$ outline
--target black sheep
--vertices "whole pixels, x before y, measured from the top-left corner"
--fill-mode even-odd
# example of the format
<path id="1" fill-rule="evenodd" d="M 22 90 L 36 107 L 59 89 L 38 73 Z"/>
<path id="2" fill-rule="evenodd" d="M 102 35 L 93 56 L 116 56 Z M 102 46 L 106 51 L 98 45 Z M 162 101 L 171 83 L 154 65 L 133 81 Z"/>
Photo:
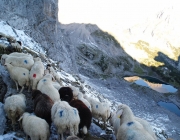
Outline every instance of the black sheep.
<path id="1" fill-rule="evenodd" d="M 32 98 L 34 101 L 34 111 L 35 115 L 43 119 L 45 119 L 48 124 L 51 125 L 51 109 L 54 103 L 48 95 L 44 94 L 39 90 L 33 90 L 32 93 Z"/>
<path id="2" fill-rule="evenodd" d="M 79 129 L 83 128 L 81 129 L 83 129 L 83 133 L 85 134 L 87 133 L 87 129 L 89 129 L 91 124 L 92 116 L 92 114 L 89 108 L 80 100 L 73 100 L 69 103 L 72 107 L 77 108 L 77 109 L 79 112 L 80 120 Z M 80 130 L 79 132 L 80 136 L 81 136 Z"/>
<path id="3" fill-rule="evenodd" d="M 73 92 L 71 88 L 69 87 L 61 87 L 59 90 L 60 97 L 62 101 L 65 101 L 69 103 L 73 98 Z"/>

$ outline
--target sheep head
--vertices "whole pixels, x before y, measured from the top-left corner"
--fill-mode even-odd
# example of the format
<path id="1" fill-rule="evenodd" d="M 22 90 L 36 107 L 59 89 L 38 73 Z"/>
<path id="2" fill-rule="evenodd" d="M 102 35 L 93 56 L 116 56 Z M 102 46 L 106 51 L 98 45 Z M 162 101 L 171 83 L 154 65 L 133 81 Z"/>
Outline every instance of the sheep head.
<path id="1" fill-rule="evenodd" d="M 118 118 L 122 118 L 121 117 L 123 113 L 124 108 L 128 105 L 123 104 L 119 104 L 117 109 L 116 113 L 118 117 Z"/>
<path id="2" fill-rule="evenodd" d="M 43 93 L 39 90 L 33 90 L 32 93 L 32 99 L 34 99 L 41 94 Z"/>

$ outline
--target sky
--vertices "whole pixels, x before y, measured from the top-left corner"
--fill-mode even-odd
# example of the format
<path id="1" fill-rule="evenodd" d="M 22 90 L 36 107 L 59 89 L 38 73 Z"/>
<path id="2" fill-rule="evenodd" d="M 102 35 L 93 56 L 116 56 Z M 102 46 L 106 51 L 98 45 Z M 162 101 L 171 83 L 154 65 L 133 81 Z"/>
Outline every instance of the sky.
<path id="1" fill-rule="evenodd" d="M 136 23 L 142 21 L 148 17 L 153 15 L 163 8 L 169 6 L 174 3 L 178 3 L 178 1 L 176 0 L 155 0 L 157 1 L 149 0 L 59 0 L 58 6 L 59 8 L 59 14 L 58 12 L 59 22 L 60 22 L 64 24 L 75 23 L 89 23 L 96 24 L 102 29 L 107 31 L 112 32 L 123 29 L 128 28 L 132 26 Z"/>

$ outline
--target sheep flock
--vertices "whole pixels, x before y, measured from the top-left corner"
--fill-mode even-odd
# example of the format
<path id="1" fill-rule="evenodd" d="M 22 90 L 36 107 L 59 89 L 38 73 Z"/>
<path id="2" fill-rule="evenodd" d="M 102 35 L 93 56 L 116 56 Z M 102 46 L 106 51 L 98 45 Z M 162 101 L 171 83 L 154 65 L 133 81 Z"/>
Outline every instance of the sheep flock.
<path id="1" fill-rule="evenodd" d="M 80 91 L 78 85 L 77 87 L 68 83 L 63 82 L 60 75 L 49 62 L 41 60 L 41 56 L 34 56 L 28 53 L 18 52 L 12 52 L 9 54 L 3 54 L 1 57 L 1 64 L 7 71 L 17 91 L 16 93 L 12 93 L 4 99 L 4 110 L 8 118 L 11 122 L 13 131 L 17 131 L 14 126 L 17 125 L 21 128 L 26 136 L 27 140 L 29 136 L 33 140 L 49 140 L 51 135 L 51 127 L 55 128 L 59 140 L 66 140 L 64 139 L 72 140 L 85 139 L 86 135 L 88 135 L 88 131 L 92 122 L 96 121 L 105 131 L 109 125 L 111 127 L 117 140 L 158 140 L 151 126 L 146 120 L 136 117 L 130 107 L 124 104 L 120 104 L 115 111 L 111 110 L 111 106 L 105 101 L 99 101 L 91 96 L 88 93 Z M 27 89 L 28 93 L 32 100 L 33 105 L 32 112 L 28 112 L 27 105 L 27 94 L 23 93 Z M 11 38 L 11 45 L 19 50 L 21 43 L 15 41 Z M 19 85 L 21 89 L 19 92 Z M 2 46 L 7 49 L 8 47 Z"/>

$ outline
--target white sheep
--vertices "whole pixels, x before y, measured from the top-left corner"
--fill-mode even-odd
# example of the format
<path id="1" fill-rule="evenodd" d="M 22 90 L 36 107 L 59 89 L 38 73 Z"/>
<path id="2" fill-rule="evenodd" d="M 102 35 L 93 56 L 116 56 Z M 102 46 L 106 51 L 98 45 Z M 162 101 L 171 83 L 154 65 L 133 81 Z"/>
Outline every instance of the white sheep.
<path id="1" fill-rule="evenodd" d="M 58 91 L 53 85 L 53 80 L 52 82 L 53 76 L 50 74 L 45 75 L 38 83 L 37 88 L 37 89 L 41 91 L 43 93 L 47 95 L 55 102 L 55 101 L 59 101 L 60 100 L 60 96 Z"/>
<path id="2" fill-rule="evenodd" d="M 50 135 L 49 126 L 47 122 L 45 120 L 38 117 L 29 113 L 25 112 L 20 118 L 19 121 L 23 120 L 22 121 L 22 127 L 26 135 L 26 140 L 28 139 L 28 136 L 30 136 L 31 140 L 49 140 Z"/>
<path id="3" fill-rule="evenodd" d="M 79 89 L 74 86 L 70 85 L 69 87 L 72 89 L 73 93 L 74 100 L 75 98 L 76 100 L 80 91 L 79 90 Z"/>
<path id="4" fill-rule="evenodd" d="M 21 91 L 20 89 L 20 94 L 23 90 L 25 85 L 28 86 L 29 86 L 29 70 L 26 69 L 21 67 L 17 67 L 12 65 L 8 63 L 4 63 L 6 64 L 4 65 L 8 71 L 12 80 L 14 81 L 16 85 L 17 91 L 19 90 L 18 87 L 18 85 L 22 87 Z"/>
<path id="5" fill-rule="evenodd" d="M 41 80 L 44 75 L 44 66 L 40 58 L 38 59 L 39 58 L 34 58 L 35 62 L 32 67 L 30 71 L 29 77 L 30 79 L 30 85 L 34 91 L 34 89 L 37 89 L 37 85 L 39 81 L 40 80 Z"/>
<path id="6" fill-rule="evenodd" d="M 59 102 L 55 102 L 51 110 L 51 118 L 54 124 L 57 128 L 58 134 L 61 134 L 61 140 L 65 139 L 63 137 L 63 133 L 67 131 L 67 130 L 69 131 L 71 136 L 77 135 L 79 130 L 79 126 L 80 120 L 79 113 L 77 109 L 72 107 L 65 101 L 57 101 Z"/>
<path id="7" fill-rule="evenodd" d="M 58 74 L 50 64 L 47 65 L 47 70 L 49 70 L 49 73 L 53 75 L 56 81 L 62 86 L 62 83 L 60 75 Z"/>
<path id="8" fill-rule="evenodd" d="M 113 128 L 115 136 L 117 135 L 118 130 L 120 126 L 120 116 L 122 113 L 122 111 L 118 111 L 118 112 L 115 111 L 111 113 L 111 118 L 110 116 L 109 122 Z M 134 119 L 139 122 L 148 133 L 156 140 L 156 138 L 155 133 L 154 133 L 152 128 L 149 123 L 145 120 L 141 119 L 142 118 L 136 117 L 134 115 Z"/>
<path id="9" fill-rule="evenodd" d="M 4 54 L 1 56 L 1 64 L 10 63 L 14 66 L 22 67 L 28 69 L 29 71 L 34 63 L 34 60 L 32 58 L 25 56 L 18 57 L 16 56 Z"/>
<path id="10" fill-rule="evenodd" d="M 116 112 L 120 111 L 121 116 L 120 117 L 121 121 L 120 119 L 120 126 L 118 130 L 118 132 L 116 136 L 117 140 L 130 140 L 128 139 L 135 140 L 156 140 L 156 136 L 155 138 L 147 131 L 141 123 L 142 122 L 140 119 L 140 122 L 136 120 L 132 111 L 129 107 L 130 106 L 128 106 L 124 104 L 120 104 L 118 107 L 118 111 Z M 146 126 L 145 127 L 149 127 L 147 126 Z"/>
<path id="11" fill-rule="evenodd" d="M 82 93 L 80 92 L 79 91 L 77 98 L 78 99 L 82 101 L 90 110 L 92 112 L 91 104 L 84 98 Z"/>
<path id="12" fill-rule="evenodd" d="M 11 46 L 18 51 L 21 51 L 22 47 L 21 46 L 21 42 L 19 41 L 16 42 L 12 43 L 11 42 Z"/>
<path id="13" fill-rule="evenodd" d="M 21 94 L 14 95 L 10 96 L 5 99 L 4 107 L 5 113 L 6 111 L 7 116 L 12 122 L 13 129 L 15 130 L 15 126 L 14 126 L 16 122 L 17 119 L 25 112 L 26 106 L 26 100 L 25 95 L 21 93 Z"/>
<path id="14" fill-rule="evenodd" d="M 97 119 L 98 119 L 98 122 L 101 118 L 104 123 L 104 129 L 105 127 L 106 122 L 110 116 L 110 108 L 109 104 L 104 102 L 100 102 L 92 98 L 87 96 L 88 95 L 84 95 L 84 98 L 91 104 L 92 112 L 92 116 Z"/>

